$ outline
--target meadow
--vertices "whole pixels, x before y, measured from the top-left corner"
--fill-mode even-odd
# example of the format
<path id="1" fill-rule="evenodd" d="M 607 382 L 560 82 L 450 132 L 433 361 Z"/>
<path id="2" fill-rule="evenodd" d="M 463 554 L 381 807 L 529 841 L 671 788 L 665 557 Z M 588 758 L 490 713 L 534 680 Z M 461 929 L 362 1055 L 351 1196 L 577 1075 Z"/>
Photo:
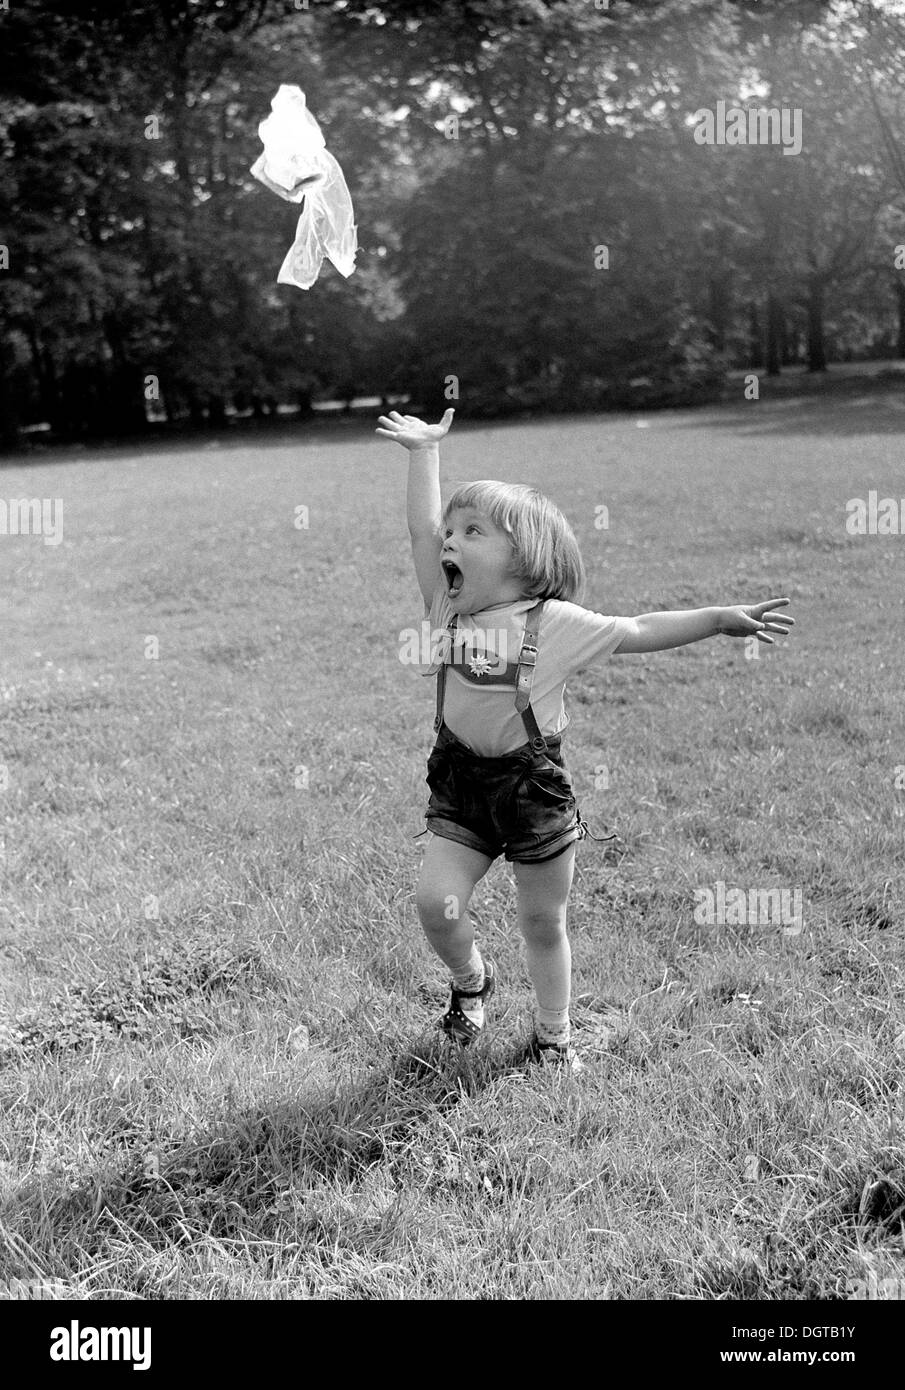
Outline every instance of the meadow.
<path id="1" fill-rule="evenodd" d="M 619 839 L 579 845 L 569 922 L 574 964 L 574 1031 L 589 1068 L 577 1079 L 524 1066 L 532 1000 L 507 864 L 497 861 L 472 901 L 479 942 L 496 960 L 501 982 L 480 1047 L 451 1055 L 433 1027 L 447 1000 L 445 970 L 426 945 L 414 909 L 435 688 L 399 661 L 400 633 L 422 619 L 404 519 L 406 454 L 357 421 L 256 442 L 245 437 L 167 447 L 71 450 L 14 460 L 0 472 L 2 496 L 63 498 L 63 542 L 0 535 L 0 579 L 6 601 L 0 681 L 0 1296 L 27 1287 L 79 1299 L 846 1299 L 859 1289 L 905 1292 L 903 888 L 905 881 L 905 535 L 849 535 L 845 503 L 870 491 L 905 499 L 905 402 L 891 390 L 835 399 L 786 399 L 703 410 L 455 426 L 442 451 L 444 484 L 483 476 L 530 482 L 552 495 L 573 522 L 588 568 L 587 608 L 624 614 L 789 596 L 795 633 L 755 656 L 727 637 L 664 653 L 617 657 L 569 682 L 564 753 L 590 827 Z M 800 923 L 697 923 L 695 892 L 715 886 L 801 891 Z"/>

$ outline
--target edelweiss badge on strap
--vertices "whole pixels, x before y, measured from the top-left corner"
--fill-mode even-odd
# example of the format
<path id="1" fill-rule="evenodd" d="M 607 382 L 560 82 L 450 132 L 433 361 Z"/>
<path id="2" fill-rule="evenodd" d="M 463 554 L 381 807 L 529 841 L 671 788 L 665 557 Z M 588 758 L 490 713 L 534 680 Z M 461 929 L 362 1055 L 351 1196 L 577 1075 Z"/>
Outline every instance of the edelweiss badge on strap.
<path id="1" fill-rule="evenodd" d="M 495 655 L 474 647 L 461 646 L 453 649 L 452 659 L 449 663 L 458 674 L 471 683 L 488 688 L 512 687 L 516 682 L 517 663 L 504 663 Z"/>
<path id="2" fill-rule="evenodd" d="M 495 664 L 484 654 L 475 652 L 467 658 L 467 665 L 473 677 L 478 678 L 488 675 L 491 671 L 495 669 Z"/>
<path id="3" fill-rule="evenodd" d="M 458 627 L 458 615 L 454 615 L 444 636 L 444 661 L 467 681 L 484 687 L 500 689 L 513 686 L 516 679 L 517 663 L 508 662 L 508 631 L 507 627 L 484 629 L 480 628 Z"/>

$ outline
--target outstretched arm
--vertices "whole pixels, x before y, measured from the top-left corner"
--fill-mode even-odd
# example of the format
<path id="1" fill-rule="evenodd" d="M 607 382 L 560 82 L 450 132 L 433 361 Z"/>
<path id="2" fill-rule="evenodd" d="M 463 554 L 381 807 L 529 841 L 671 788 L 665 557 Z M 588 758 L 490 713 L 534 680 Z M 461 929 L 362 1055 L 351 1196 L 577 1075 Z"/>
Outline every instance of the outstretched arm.
<path id="1" fill-rule="evenodd" d="M 770 634 L 786 635 L 795 621 L 791 616 L 774 610 L 789 603 L 788 598 L 779 598 L 748 606 L 713 607 L 694 610 L 653 612 L 630 619 L 631 630 L 616 649 L 616 653 L 637 653 L 674 648 L 720 634 L 736 637 L 756 636 L 759 641 L 770 644 L 775 640 Z"/>
<path id="2" fill-rule="evenodd" d="M 407 487 L 407 518 L 416 573 L 427 613 L 430 606 L 440 572 L 439 559 L 441 544 L 439 529 L 442 511 L 439 475 L 439 443 L 449 430 L 455 412 L 449 407 L 438 425 L 429 425 L 413 416 L 403 416 L 395 411 L 379 418 L 378 434 L 402 445 L 409 451 L 409 466 Z"/>

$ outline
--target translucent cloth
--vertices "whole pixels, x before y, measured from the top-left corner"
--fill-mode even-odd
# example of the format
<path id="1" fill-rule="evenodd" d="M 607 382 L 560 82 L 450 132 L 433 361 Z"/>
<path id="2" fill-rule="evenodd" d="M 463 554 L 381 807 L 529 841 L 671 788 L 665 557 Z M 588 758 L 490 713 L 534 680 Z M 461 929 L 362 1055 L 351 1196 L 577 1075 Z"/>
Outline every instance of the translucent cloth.
<path id="1" fill-rule="evenodd" d="M 307 108 L 305 96 L 298 86 L 283 84 L 271 102 L 272 112 L 258 127 L 264 150 L 250 170 L 253 176 L 284 200 L 302 205 L 294 242 L 286 256 L 276 281 L 308 290 L 317 278 L 326 257 L 346 279 L 354 271 L 357 241 L 351 197 L 339 163 L 327 150 L 319 125 Z"/>

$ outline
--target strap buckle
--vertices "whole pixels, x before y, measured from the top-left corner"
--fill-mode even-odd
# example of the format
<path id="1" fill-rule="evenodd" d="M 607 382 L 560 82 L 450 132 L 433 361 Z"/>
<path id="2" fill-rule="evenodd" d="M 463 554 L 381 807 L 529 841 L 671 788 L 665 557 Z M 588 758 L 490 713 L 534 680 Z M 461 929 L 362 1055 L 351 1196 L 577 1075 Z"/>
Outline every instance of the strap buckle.
<path id="1" fill-rule="evenodd" d="M 536 666 L 538 650 L 536 646 L 529 644 L 524 644 L 521 648 L 518 665 Z"/>

